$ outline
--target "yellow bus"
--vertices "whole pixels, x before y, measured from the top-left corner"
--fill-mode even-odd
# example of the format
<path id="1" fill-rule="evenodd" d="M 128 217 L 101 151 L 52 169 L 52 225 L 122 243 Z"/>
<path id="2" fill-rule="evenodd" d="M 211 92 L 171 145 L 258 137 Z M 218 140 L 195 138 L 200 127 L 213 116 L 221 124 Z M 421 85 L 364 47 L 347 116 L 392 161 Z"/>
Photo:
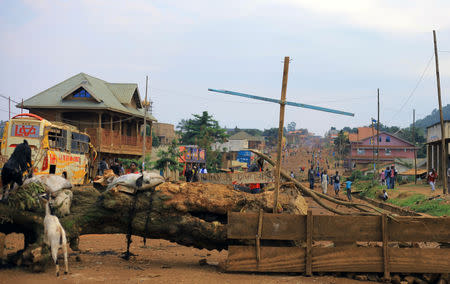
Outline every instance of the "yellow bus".
<path id="1" fill-rule="evenodd" d="M 14 116 L 5 126 L 0 150 L 3 160 L 7 160 L 13 152 L 15 147 L 26 139 L 32 150 L 33 175 L 54 174 L 64 176 L 73 184 L 79 185 L 87 183 L 91 176 L 91 169 L 97 154 L 90 142 L 90 137 L 85 133 L 79 131 L 76 127 L 58 122 L 50 122 L 37 115 L 27 113 Z"/>

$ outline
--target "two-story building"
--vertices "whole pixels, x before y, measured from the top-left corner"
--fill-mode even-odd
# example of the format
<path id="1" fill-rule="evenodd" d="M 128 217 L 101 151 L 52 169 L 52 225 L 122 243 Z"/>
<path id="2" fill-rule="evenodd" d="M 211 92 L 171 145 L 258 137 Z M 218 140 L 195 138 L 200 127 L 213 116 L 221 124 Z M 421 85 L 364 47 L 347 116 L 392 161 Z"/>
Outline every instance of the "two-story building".
<path id="1" fill-rule="evenodd" d="M 129 158 L 140 158 L 143 153 L 143 133 L 144 115 L 146 115 L 147 132 L 146 145 L 147 152 L 151 152 L 152 146 L 151 126 L 156 119 L 150 114 L 146 113 L 139 94 L 138 85 L 134 83 L 110 83 L 84 73 L 79 73 L 28 99 L 23 102 L 23 108 L 50 121 L 62 122 L 73 125 L 90 135 L 91 141 L 99 155 L 99 161 L 103 158 L 110 159 L 118 157 Z"/>
<path id="2" fill-rule="evenodd" d="M 364 128 L 360 134 L 358 128 L 358 134 L 349 134 L 350 148 L 350 166 L 360 168 L 367 167 L 373 160 L 373 158 L 377 159 L 377 150 L 379 149 L 378 159 L 380 163 L 394 162 L 396 158 L 407 159 L 414 159 L 414 150 L 415 148 L 413 144 L 390 133 L 384 131 L 379 133 L 379 138 L 378 149 L 376 140 L 377 136 L 367 136 L 368 131 Z"/>

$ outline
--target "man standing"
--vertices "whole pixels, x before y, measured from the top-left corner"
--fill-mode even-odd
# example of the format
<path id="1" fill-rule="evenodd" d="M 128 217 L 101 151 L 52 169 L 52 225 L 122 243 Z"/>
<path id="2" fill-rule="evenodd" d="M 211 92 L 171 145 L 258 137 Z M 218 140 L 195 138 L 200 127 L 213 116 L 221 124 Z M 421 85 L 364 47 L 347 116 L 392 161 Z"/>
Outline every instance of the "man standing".
<path id="1" fill-rule="evenodd" d="M 431 191 L 434 192 L 435 190 L 435 180 L 436 180 L 438 175 L 437 174 L 434 168 L 433 168 L 429 174 L 428 175 L 428 181 L 431 187 Z"/>
<path id="2" fill-rule="evenodd" d="M 335 195 L 338 196 L 340 189 L 340 177 L 338 173 L 338 171 L 336 171 L 336 173 L 334 177 L 333 176 L 334 182 L 334 187 Z"/>
<path id="3" fill-rule="evenodd" d="M 308 172 L 308 178 L 310 185 L 310 189 L 314 189 L 314 182 L 315 176 L 314 167 L 312 164 L 311 167 L 309 171 Z"/>
<path id="4" fill-rule="evenodd" d="M 390 175 L 390 171 L 389 167 L 386 167 L 386 170 L 383 172 L 385 172 L 385 176 L 387 189 L 390 189 L 391 182 L 390 179 L 391 181 Z"/>
<path id="5" fill-rule="evenodd" d="M 390 178 L 391 184 L 390 188 L 393 189 L 394 189 L 396 176 L 397 176 L 397 172 L 394 165 L 391 166 L 390 174 Z"/>

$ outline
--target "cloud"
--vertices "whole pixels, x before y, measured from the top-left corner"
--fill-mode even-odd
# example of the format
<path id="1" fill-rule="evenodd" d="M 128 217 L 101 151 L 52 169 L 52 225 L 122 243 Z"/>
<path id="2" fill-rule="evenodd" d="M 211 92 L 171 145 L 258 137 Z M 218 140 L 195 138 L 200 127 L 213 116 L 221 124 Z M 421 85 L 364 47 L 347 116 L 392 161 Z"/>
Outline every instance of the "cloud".
<path id="1" fill-rule="evenodd" d="M 409 33 L 429 31 L 433 29 L 439 29 L 441 30 L 450 28 L 450 17 L 447 16 L 450 9 L 450 2 L 446 1 L 408 0 L 395 1 L 385 0 L 343 0 L 339 1 L 331 0 L 280 0 L 283 2 L 298 8 L 305 9 L 323 17 L 323 16 L 330 17 L 330 21 L 337 20 L 342 23 L 357 28 L 365 28 L 379 32 L 396 33 L 401 33 L 405 32 Z"/>

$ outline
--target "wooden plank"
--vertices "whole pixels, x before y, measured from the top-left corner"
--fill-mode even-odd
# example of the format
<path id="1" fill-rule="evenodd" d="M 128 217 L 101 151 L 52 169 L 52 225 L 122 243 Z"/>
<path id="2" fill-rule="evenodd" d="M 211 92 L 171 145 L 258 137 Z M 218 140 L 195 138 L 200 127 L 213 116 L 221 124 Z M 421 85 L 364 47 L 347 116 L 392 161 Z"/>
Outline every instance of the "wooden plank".
<path id="1" fill-rule="evenodd" d="M 384 280 L 386 281 L 390 280 L 389 252 L 388 243 L 389 238 L 388 231 L 388 225 L 386 213 L 381 216 L 381 222 L 383 245 L 383 260 L 384 276 Z"/>
<path id="2" fill-rule="evenodd" d="M 265 171 L 261 172 L 255 172 L 233 173 L 216 173 L 200 174 L 199 177 L 200 182 L 219 184 L 238 184 L 261 183 L 270 183 L 274 182 L 273 173 L 272 171 Z"/>
<path id="3" fill-rule="evenodd" d="M 450 217 L 445 217 L 435 218 L 431 217 L 427 218 L 421 217 L 395 217 L 395 220 L 391 219 L 388 220 L 389 234 L 389 240 L 392 241 L 420 242 L 420 241 L 435 242 L 448 242 L 450 239 Z"/>
<path id="4" fill-rule="evenodd" d="M 259 215 L 258 224 L 258 228 L 256 236 L 256 248 L 257 264 L 259 264 L 261 257 L 260 248 L 261 250 L 260 243 L 262 230 L 263 218 L 264 211 L 261 209 L 260 208 Z"/>
<path id="5" fill-rule="evenodd" d="M 313 218 L 312 211 L 308 210 L 307 214 L 306 231 L 307 234 L 306 239 L 306 254 L 305 269 L 306 275 L 311 276 L 312 276 L 312 248 L 313 228 Z"/>
<path id="6" fill-rule="evenodd" d="M 381 226 L 381 219 L 377 216 L 322 216 L 313 216 L 314 229 L 313 236 L 315 241 L 325 240 L 332 241 L 382 241 L 382 237 L 380 228 Z"/>
<path id="7" fill-rule="evenodd" d="M 261 239 L 274 240 L 298 240 L 303 241 L 305 238 L 306 215 L 280 214 L 265 214 L 262 224 L 262 228 Z M 258 214 L 256 213 L 247 213 L 233 212 L 228 214 L 227 235 L 228 239 L 255 239 L 255 232 L 257 232 Z"/>
<path id="8" fill-rule="evenodd" d="M 383 264 L 382 249 L 380 248 L 356 247 L 358 248 L 350 247 L 344 247 L 340 248 L 312 248 L 312 270 L 315 272 L 383 272 Z"/>
<path id="9" fill-rule="evenodd" d="M 390 268 L 391 272 L 418 273 L 450 273 L 450 249 L 440 248 L 442 249 L 400 248 L 389 248 L 390 264 Z"/>
<path id="10" fill-rule="evenodd" d="M 244 271 L 267 272 L 304 272 L 305 264 L 304 262 L 305 258 L 305 249 L 297 247 L 261 247 L 261 259 L 258 266 L 256 259 L 255 250 L 254 246 L 228 246 L 228 257 L 226 267 L 226 271 Z"/>

